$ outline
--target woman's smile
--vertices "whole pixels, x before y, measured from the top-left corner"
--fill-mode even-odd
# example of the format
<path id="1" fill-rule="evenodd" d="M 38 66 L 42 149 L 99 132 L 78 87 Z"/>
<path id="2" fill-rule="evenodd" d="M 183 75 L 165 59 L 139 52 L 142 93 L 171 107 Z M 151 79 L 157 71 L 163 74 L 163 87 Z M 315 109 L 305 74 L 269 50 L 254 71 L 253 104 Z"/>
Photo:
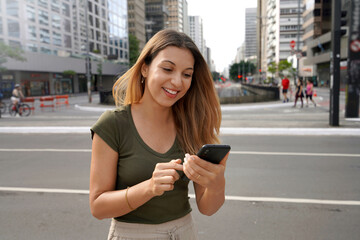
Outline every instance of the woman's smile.
<path id="1" fill-rule="evenodd" d="M 174 98 L 178 95 L 176 94 L 180 91 L 173 90 L 163 87 L 162 87 L 166 95 L 171 98 Z"/>

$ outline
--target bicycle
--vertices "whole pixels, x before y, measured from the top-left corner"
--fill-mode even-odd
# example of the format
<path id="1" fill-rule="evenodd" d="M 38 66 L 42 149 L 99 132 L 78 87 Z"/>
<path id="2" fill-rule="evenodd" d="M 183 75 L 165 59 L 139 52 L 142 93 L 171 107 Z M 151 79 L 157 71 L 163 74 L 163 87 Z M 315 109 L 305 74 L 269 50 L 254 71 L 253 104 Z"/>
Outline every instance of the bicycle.
<path id="1" fill-rule="evenodd" d="M 15 104 L 11 103 L 9 107 L 9 113 L 11 116 L 15 116 L 17 112 L 21 116 L 29 116 L 31 112 L 31 109 L 29 105 L 24 103 L 18 103 L 17 106 Z"/>

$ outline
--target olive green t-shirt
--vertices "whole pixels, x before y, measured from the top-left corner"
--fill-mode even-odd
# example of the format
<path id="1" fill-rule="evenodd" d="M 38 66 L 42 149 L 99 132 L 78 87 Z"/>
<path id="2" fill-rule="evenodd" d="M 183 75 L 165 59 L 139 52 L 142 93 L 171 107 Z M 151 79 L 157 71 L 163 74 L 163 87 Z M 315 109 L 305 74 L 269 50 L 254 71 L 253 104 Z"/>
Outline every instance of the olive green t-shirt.
<path id="1" fill-rule="evenodd" d="M 138 133 L 132 118 L 130 104 L 113 110 L 109 110 L 103 113 L 97 122 L 92 126 L 91 131 L 93 137 L 94 132 L 101 137 L 110 147 L 118 153 L 116 190 L 125 189 L 144 181 L 150 179 L 157 163 L 168 162 L 174 159 L 183 159 L 185 154 L 177 140 L 167 152 L 163 154 L 155 151 L 148 146 L 142 139 Z M 116 220 L 124 222 L 133 223 L 158 224 L 173 220 L 184 216 L 191 211 L 188 194 L 188 185 L 189 181 L 182 180 L 183 172 L 179 172 L 180 178 L 174 185 L 174 190 L 164 192 L 164 194 L 153 198 L 135 210 L 125 215 L 115 218 Z"/>

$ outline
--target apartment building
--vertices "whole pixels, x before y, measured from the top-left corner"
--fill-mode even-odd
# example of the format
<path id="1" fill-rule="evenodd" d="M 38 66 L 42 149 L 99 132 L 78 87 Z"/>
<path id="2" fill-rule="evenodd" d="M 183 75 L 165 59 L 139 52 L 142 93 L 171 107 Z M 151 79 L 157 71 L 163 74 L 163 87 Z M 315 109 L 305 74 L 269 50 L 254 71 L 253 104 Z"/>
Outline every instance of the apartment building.
<path id="1" fill-rule="evenodd" d="M 146 19 L 145 23 L 146 31 L 146 41 L 147 41 L 158 32 L 161 30 L 166 28 L 169 15 L 165 2 L 165 0 L 146 0 L 145 3 L 145 7 Z"/>
<path id="2" fill-rule="evenodd" d="M 245 52 L 245 58 L 248 58 L 256 56 L 256 23 L 257 9 L 255 8 L 246 8 L 245 11 L 245 43 L 246 47 Z"/>
<path id="3" fill-rule="evenodd" d="M 13 47 L 18 47 L 24 50 L 25 63 L 9 60 L 4 66 L 9 70 L 1 75 L 1 89 L 7 97 L 15 83 L 19 83 L 26 96 L 38 96 L 52 94 L 61 94 L 83 92 L 87 91 L 86 80 L 85 58 L 88 48 L 91 58 L 92 87 L 94 91 L 98 87 L 111 88 L 116 75 L 128 69 L 128 37 L 127 14 L 127 0 L 121 0 L 11 0 L 1 0 L 0 5 L 0 40 Z M 64 72 L 71 72 L 76 74 L 68 75 Z"/>
<path id="4" fill-rule="evenodd" d="M 166 27 L 167 28 L 176 30 L 180 32 L 183 32 L 189 35 L 191 33 L 187 32 L 190 30 L 187 9 L 188 5 L 186 0 L 165 0 L 166 7 L 169 13 L 168 19 Z"/>
<path id="5" fill-rule="evenodd" d="M 305 10 L 303 15 L 304 21 L 303 27 L 304 31 L 303 39 L 305 44 L 303 50 L 306 51 L 306 58 L 304 58 L 304 65 L 308 65 L 307 69 L 312 72 L 312 78 L 315 79 L 320 86 L 329 86 L 330 82 L 330 73 L 331 45 L 331 1 L 327 0 L 305 0 L 304 2 Z M 341 64 L 342 66 L 340 72 L 340 87 L 345 89 L 347 69 L 346 64 L 348 53 L 348 27 L 344 27 L 347 29 L 347 33 L 341 37 L 341 44 L 340 48 Z M 342 0 L 342 10 L 349 13 L 351 0 Z M 347 24 L 349 24 L 349 14 L 347 14 Z"/>
<path id="6" fill-rule="evenodd" d="M 146 41 L 145 26 L 145 0 L 128 0 L 128 22 L 129 34 L 131 34 L 136 37 L 139 42 L 139 50 L 141 51 L 145 45 Z"/>

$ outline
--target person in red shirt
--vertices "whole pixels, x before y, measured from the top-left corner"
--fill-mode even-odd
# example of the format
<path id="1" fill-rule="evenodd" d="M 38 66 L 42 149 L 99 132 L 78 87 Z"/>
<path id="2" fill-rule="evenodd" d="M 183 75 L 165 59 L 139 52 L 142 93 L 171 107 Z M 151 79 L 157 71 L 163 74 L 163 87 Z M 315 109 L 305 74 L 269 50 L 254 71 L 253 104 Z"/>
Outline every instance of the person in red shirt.
<path id="1" fill-rule="evenodd" d="M 289 87 L 290 82 L 289 79 L 288 80 L 286 76 L 283 80 L 282 78 L 282 89 L 283 87 L 282 91 L 284 98 L 283 102 L 286 103 L 284 102 L 289 102 L 289 97 L 288 99 L 287 94 Z"/>

